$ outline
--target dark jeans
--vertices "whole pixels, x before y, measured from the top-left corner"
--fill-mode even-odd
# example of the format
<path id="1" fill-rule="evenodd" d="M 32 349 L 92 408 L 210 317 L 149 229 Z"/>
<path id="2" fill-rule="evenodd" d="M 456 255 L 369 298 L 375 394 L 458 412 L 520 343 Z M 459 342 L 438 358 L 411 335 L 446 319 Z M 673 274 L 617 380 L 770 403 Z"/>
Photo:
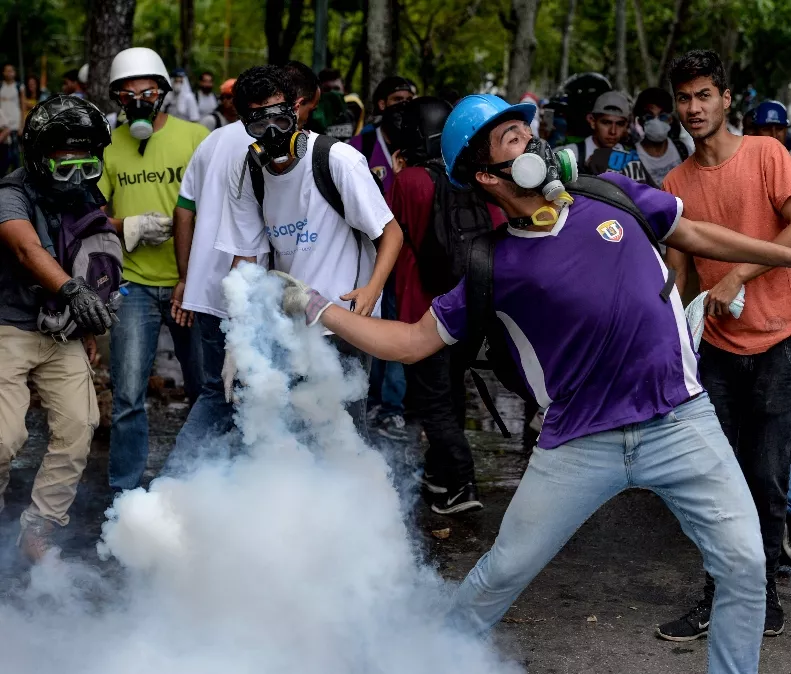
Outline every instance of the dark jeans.
<path id="1" fill-rule="evenodd" d="M 469 444 L 464 434 L 466 403 L 464 378 L 465 366 L 462 353 L 453 347 L 443 349 L 429 357 L 405 368 L 410 394 L 410 400 L 416 414 L 420 420 L 429 442 L 429 449 L 426 456 L 426 472 L 435 476 L 440 484 L 452 491 L 475 480 L 474 464 Z"/>
<path id="2" fill-rule="evenodd" d="M 735 355 L 702 342 L 700 348 L 700 369 L 702 383 L 708 392 L 723 430 L 735 453 L 752 495 L 758 512 L 766 558 L 767 581 L 774 580 L 778 567 L 785 521 L 791 459 L 791 339 L 787 339 L 763 353 L 750 356 Z M 712 597 L 714 588 L 712 580 L 707 578 L 706 596 Z"/>
<path id="3" fill-rule="evenodd" d="M 369 406 L 382 405 L 378 417 L 383 418 L 396 415 L 404 415 L 404 400 L 407 385 L 403 365 L 397 362 L 373 359 L 370 374 L 370 381 L 368 401 Z M 381 307 L 382 319 L 397 320 L 397 314 L 395 290 L 392 273 L 384 288 Z"/>
<path id="4" fill-rule="evenodd" d="M 222 319 L 208 314 L 196 313 L 196 322 L 200 330 L 202 349 L 203 385 L 199 396 L 177 438 L 174 451 L 168 462 L 169 469 L 174 470 L 186 467 L 184 464 L 205 456 L 207 452 L 211 453 L 213 441 L 234 429 L 234 404 L 226 402 L 222 375 L 222 371 L 225 355 L 225 337 L 220 327 Z"/>
<path id="5" fill-rule="evenodd" d="M 361 365 L 365 373 L 370 376 L 372 357 L 353 346 L 339 337 L 332 335 L 328 339 L 337 349 L 341 355 L 341 360 L 345 371 L 348 372 L 354 365 L 355 360 Z M 350 415 L 359 434 L 366 443 L 370 445 L 370 439 L 367 427 L 367 398 L 363 396 L 359 400 L 348 403 L 345 409 Z"/>
<path id="6" fill-rule="evenodd" d="M 119 322 L 111 330 L 111 382 L 113 391 L 109 470 L 110 487 L 117 490 L 126 490 L 138 487 L 146 467 L 149 449 L 149 429 L 145 403 L 149 377 L 155 360 L 160 329 L 163 323 L 168 326 L 173 340 L 175 353 L 183 371 L 185 392 L 192 403 L 196 400 L 202 388 L 200 341 L 199 329 L 178 326 L 171 316 L 171 287 L 147 286 L 129 282 L 126 287 L 129 291 L 117 312 Z"/>

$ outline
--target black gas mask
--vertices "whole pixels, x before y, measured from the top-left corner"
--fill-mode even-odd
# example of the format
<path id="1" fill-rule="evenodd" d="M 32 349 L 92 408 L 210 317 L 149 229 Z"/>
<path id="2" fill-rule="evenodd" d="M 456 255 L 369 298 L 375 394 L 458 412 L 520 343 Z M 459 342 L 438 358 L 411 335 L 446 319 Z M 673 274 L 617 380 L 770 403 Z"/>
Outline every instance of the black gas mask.
<path id="1" fill-rule="evenodd" d="M 269 106 L 250 110 L 243 120 L 247 133 L 257 141 L 249 146 L 251 158 L 260 166 L 264 166 L 270 162 L 281 163 L 293 158 L 300 159 L 306 155 L 308 135 L 297 128 L 297 117 L 292 106 L 286 103 L 279 103 Z"/>

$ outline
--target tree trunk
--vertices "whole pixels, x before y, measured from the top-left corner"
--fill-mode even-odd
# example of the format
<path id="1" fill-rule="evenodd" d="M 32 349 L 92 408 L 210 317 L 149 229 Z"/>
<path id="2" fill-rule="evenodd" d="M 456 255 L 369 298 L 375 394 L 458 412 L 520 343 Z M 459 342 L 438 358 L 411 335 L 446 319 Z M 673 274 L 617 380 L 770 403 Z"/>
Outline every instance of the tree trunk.
<path id="1" fill-rule="evenodd" d="M 389 75 L 394 74 L 394 53 L 391 0 L 369 0 L 367 22 L 369 77 L 369 91 L 364 92 L 366 100 L 370 100 L 374 89 L 380 81 Z"/>
<path id="2" fill-rule="evenodd" d="M 559 80 L 558 84 L 565 82 L 569 75 L 569 60 L 573 29 L 574 18 L 577 4 L 577 0 L 568 0 L 568 9 L 564 26 L 561 49 L 561 57 L 559 75 Z"/>
<path id="3" fill-rule="evenodd" d="M 179 59 L 179 65 L 190 73 L 192 56 L 194 32 L 194 0 L 180 0 L 180 27 L 181 41 Z"/>
<path id="4" fill-rule="evenodd" d="M 507 96 L 513 101 L 518 100 L 524 92 L 528 90 L 530 84 L 532 56 L 536 47 L 535 24 L 540 0 L 512 0 L 511 16 L 515 23 L 509 60 L 509 71 L 507 89 Z"/>
<path id="5" fill-rule="evenodd" d="M 616 47 L 616 89 L 622 92 L 626 92 L 628 88 L 627 74 L 626 39 L 626 0 L 616 0 L 615 11 Z"/>
<path id="6" fill-rule="evenodd" d="M 285 0 L 267 0 L 265 18 L 265 30 L 268 48 L 268 60 L 270 64 L 283 65 L 290 59 L 291 52 L 299 36 L 302 26 L 304 0 L 291 0 L 288 9 L 288 19 L 285 28 L 282 24 L 282 18 L 285 13 Z"/>
<path id="7" fill-rule="evenodd" d="M 680 27 L 686 17 L 687 11 L 689 7 L 689 0 L 676 0 L 675 4 L 673 21 L 671 25 L 659 65 L 657 70 L 658 74 L 657 82 L 664 83 L 667 78 L 670 60 L 673 55 L 677 38 L 680 32 Z"/>
<path id="8" fill-rule="evenodd" d="M 314 72 L 318 72 L 325 68 L 327 63 L 328 47 L 328 0 L 315 0 L 314 4 L 315 10 L 314 40 L 313 51 L 313 68 Z"/>
<path id="9" fill-rule="evenodd" d="M 657 82 L 655 73 L 649 51 L 646 37 L 642 11 L 640 0 L 632 0 L 635 16 L 635 22 L 638 41 L 644 72 L 645 79 L 648 86 L 656 86 Z"/>
<path id="10" fill-rule="evenodd" d="M 109 95 L 109 81 L 111 63 L 117 53 L 131 46 L 133 31 L 133 22 L 136 0 L 93 0 L 89 21 L 91 21 L 90 36 L 88 99 L 104 111 L 109 111 L 112 107 Z"/>

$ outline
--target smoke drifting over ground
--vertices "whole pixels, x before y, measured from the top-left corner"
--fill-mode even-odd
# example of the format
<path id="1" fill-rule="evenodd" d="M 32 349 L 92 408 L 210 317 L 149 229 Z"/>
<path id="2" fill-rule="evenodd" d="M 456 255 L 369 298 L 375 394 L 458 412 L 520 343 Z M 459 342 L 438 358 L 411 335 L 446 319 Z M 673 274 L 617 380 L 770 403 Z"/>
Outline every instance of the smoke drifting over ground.
<path id="1" fill-rule="evenodd" d="M 184 476 L 159 478 L 147 492 L 138 489 L 117 499 L 103 530 L 102 555 L 115 557 L 126 569 L 124 581 L 113 588 L 90 567 L 51 560 L 34 570 L 29 588 L 0 608 L 3 671 L 19 674 L 439 674 L 511 674 L 522 670 L 501 660 L 478 641 L 442 626 L 449 592 L 435 572 L 419 562 L 383 457 L 363 444 L 342 404 L 360 395 L 366 386 L 361 371 L 346 378 L 336 354 L 316 329 L 309 329 L 279 314 L 280 285 L 259 267 L 248 265 L 233 273 L 225 283 L 233 320 L 228 339 L 235 352 L 241 378 L 249 385 L 239 392 L 244 451 L 230 460 L 207 460 Z"/>

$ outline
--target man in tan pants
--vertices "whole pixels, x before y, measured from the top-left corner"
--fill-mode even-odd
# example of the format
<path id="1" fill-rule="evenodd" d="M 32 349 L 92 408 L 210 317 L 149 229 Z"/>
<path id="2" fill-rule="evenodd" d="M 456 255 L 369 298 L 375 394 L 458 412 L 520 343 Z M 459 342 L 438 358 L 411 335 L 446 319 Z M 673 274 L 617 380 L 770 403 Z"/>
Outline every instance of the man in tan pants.
<path id="1" fill-rule="evenodd" d="M 112 325 L 111 314 L 96 290 L 117 288 L 121 270 L 114 276 L 112 249 L 115 245 L 120 268 L 120 244 L 112 228 L 109 233 L 94 231 L 91 246 L 109 241 L 105 253 L 107 266 L 97 266 L 98 256 L 88 251 L 87 225 L 106 218 L 98 208 L 104 203 L 95 185 L 102 171 L 102 150 L 111 140 L 106 118 L 91 104 L 76 98 L 55 96 L 33 108 L 24 126 L 25 165 L 0 182 L 0 510 L 9 480 L 12 459 L 28 438 L 24 420 L 30 401 L 28 378 L 34 384 L 48 413 L 50 442 L 33 486 L 31 505 L 22 513 L 19 546 L 28 560 L 39 561 L 53 545 L 50 539 L 59 526 L 65 526 L 84 469 L 99 416 L 90 363 L 96 352 L 95 334 L 102 334 Z M 84 269 L 76 261 L 64 237 L 80 230 L 82 260 L 89 260 Z"/>
<path id="2" fill-rule="evenodd" d="M 67 512 L 75 497 L 77 486 L 85 467 L 94 430 L 98 424 L 99 416 L 91 369 L 85 349 L 79 341 L 57 342 L 49 335 L 0 325 L 0 508 L 3 504 L 3 494 L 8 484 L 12 459 L 27 440 L 25 417 L 30 401 L 30 393 L 27 382 L 29 377 L 41 397 L 43 406 L 47 409 L 50 434 L 50 442 L 34 483 L 31 504 L 22 515 L 23 528 L 35 525 L 41 521 L 65 526 L 69 520 Z M 51 532 L 55 527 L 50 525 L 42 528 Z"/>

